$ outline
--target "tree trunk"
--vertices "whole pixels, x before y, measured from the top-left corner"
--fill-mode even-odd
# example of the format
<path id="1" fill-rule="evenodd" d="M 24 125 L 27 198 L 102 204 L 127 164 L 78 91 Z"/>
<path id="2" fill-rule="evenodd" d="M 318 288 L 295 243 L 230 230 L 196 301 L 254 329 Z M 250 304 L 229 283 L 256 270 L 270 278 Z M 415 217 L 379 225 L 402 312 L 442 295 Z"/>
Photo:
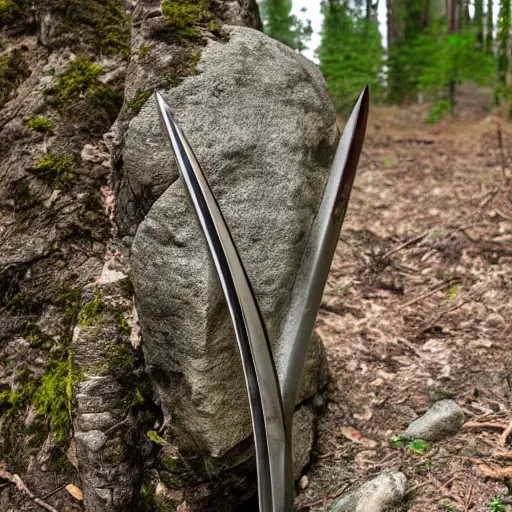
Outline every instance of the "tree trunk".
<path id="1" fill-rule="evenodd" d="M 85 510 L 97 512 L 124 510 L 155 510 L 154 493 L 144 506 L 137 502 L 140 489 L 146 494 L 152 483 L 141 479 L 143 465 L 154 466 L 154 445 L 146 435 L 161 418 L 145 373 L 133 317 L 133 292 L 128 275 L 129 237 L 122 240 L 112 219 L 117 208 L 121 236 L 132 234 L 147 204 L 138 198 L 130 207 L 129 185 L 123 182 L 120 161 L 113 168 L 107 145 L 113 147 L 118 157 L 123 128 L 151 90 L 162 82 L 173 83 L 192 71 L 207 37 L 223 37 L 222 22 L 261 28 L 256 0 L 211 0 L 209 8 L 193 26 L 183 26 L 182 19 L 164 22 L 160 0 L 139 0 L 133 8 L 129 0 L 37 1 L 13 0 L 0 13 L 2 48 L 0 67 L 0 271 L 0 459 L 10 473 L 17 473 L 36 496 L 52 495 L 46 501 L 61 512 L 84 510 L 66 491 L 51 493 L 55 488 L 72 482 L 85 492 Z M 13 485 L 0 492 L 0 510 L 34 511 L 34 502 Z M 159 50 L 172 59 L 165 76 L 153 65 L 152 52 Z M 196 36 L 178 41 L 179 29 Z"/>
<path id="2" fill-rule="evenodd" d="M 498 53 L 497 57 L 498 71 L 498 79 L 503 88 L 507 85 L 506 81 L 509 67 L 510 51 L 511 10 L 511 0 L 501 0 L 500 5 L 497 41 L 498 39 Z"/>
<path id="3" fill-rule="evenodd" d="M 476 33 L 476 38 L 479 49 L 483 51 L 484 45 L 484 38 L 483 15 L 483 0 L 475 0 L 475 4 L 474 25 Z"/>
<path id="4" fill-rule="evenodd" d="M 490 54 L 494 53 L 494 37 L 493 32 L 494 28 L 493 15 L 493 0 L 488 0 L 487 3 L 486 24 L 485 45 L 485 51 Z"/>

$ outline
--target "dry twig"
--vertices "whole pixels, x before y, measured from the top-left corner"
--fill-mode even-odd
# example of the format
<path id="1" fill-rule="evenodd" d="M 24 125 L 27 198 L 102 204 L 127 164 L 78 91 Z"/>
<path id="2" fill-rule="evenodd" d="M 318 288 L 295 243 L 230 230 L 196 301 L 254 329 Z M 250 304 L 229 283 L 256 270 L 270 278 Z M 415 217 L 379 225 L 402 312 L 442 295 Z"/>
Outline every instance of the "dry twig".
<path id="1" fill-rule="evenodd" d="M 56 509 L 44 501 L 36 497 L 27 487 L 21 479 L 17 474 L 12 474 L 6 470 L 4 466 L 0 464 L 0 478 L 7 480 L 16 486 L 17 488 L 28 496 L 36 503 L 47 510 L 51 512 L 58 512 Z"/>

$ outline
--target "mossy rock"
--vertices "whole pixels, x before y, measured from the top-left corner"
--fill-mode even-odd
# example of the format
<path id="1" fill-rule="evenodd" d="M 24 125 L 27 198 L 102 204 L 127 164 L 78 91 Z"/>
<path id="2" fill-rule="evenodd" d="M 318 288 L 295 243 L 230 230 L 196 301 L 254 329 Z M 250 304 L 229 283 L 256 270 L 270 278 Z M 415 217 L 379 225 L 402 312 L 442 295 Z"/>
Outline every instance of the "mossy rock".
<path id="1" fill-rule="evenodd" d="M 12 0 L 0 0 L 0 27 L 6 25 L 12 21 L 21 11 L 18 5 Z"/>
<path id="2" fill-rule="evenodd" d="M 200 28 L 203 28 L 218 36 L 222 36 L 221 22 L 209 9 L 209 4 L 207 0 L 164 0 L 162 3 L 162 11 L 166 26 L 167 33 L 170 37 L 179 41 L 183 39 L 201 39 L 201 34 Z"/>
<path id="3" fill-rule="evenodd" d="M 56 33 L 57 37 L 62 40 L 62 45 L 72 46 L 79 40 L 81 45 L 86 44 L 97 54 L 112 55 L 120 55 L 124 58 L 128 58 L 130 54 L 130 19 L 118 0 L 54 0 L 54 10 L 62 14 L 62 22 L 57 28 Z M 81 38 L 75 37 L 79 31 Z"/>
<path id="4" fill-rule="evenodd" d="M 49 132 L 53 130 L 54 125 L 52 121 L 40 115 L 35 115 L 30 118 L 24 123 L 26 127 L 33 131 L 41 133 L 45 133 Z"/>
<path id="5" fill-rule="evenodd" d="M 58 109 L 74 122 L 80 123 L 90 133 L 97 131 L 103 133 L 115 120 L 121 108 L 123 101 L 122 83 L 118 86 L 107 86 L 100 83 L 99 78 L 103 71 L 102 66 L 92 61 L 89 56 L 83 55 L 72 60 L 62 74 L 57 77 L 54 83 L 46 92 L 53 97 Z"/>
<path id="6" fill-rule="evenodd" d="M 9 98 L 11 92 L 16 86 L 20 78 L 24 76 L 26 67 L 24 53 L 22 49 L 16 49 L 0 57 L 0 106 L 2 106 Z"/>
<path id="7" fill-rule="evenodd" d="M 37 159 L 34 169 L 32 171 L 36 176 L 47 183 L 55 189 L 59 190 L 67 188 L 76 180 L 77 176 L 74 170 L 75 166 L 75 160 L 73 155 L 65 153 L 47 153 Z"/>

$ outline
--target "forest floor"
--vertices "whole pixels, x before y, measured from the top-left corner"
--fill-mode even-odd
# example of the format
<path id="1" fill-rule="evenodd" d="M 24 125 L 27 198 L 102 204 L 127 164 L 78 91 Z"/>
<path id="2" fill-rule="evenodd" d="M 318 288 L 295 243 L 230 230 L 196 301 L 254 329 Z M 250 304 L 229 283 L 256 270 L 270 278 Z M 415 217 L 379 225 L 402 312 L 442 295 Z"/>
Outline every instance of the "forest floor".
<path id="1" fill-rule="evenodd" d="M 431 126 L 424 123 L 428 107 L 372 107 L 367 136 L 351 201 L 322 304 L 317 327 L 327 349 L 332 380 L 325 414 L 320 422 L 316 458 L 307 474 L 308 484 L 296 499 L 299 510 L 323 511 L 335 498 L 386 470 L 399 470 L 407 476 L 407 502 L 395 510 L 415 512 L 501 510 L 488 504 L 497 496 L 507 511 L 512 509 L 512 316 L 512 124 L 484 111 L 484 103 L 463 95 L 459 116 Z M 424 455 L 415 455 L 406 447 L 393 447 L 389 442 L 438 399 L 454 398 L 464 410 L 467 422 L 457 436 L 432 444 Z"/>

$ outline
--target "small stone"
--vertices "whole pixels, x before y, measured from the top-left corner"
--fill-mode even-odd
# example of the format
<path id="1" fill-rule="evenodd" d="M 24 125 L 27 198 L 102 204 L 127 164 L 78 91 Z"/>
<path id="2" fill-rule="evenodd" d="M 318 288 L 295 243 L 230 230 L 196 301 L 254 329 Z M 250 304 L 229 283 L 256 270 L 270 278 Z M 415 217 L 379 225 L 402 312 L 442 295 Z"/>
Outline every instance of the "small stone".
<path id="1" fill-rule="evenodd" d="M 93 453 L 96 453 L 103 449 L 107 440 L 106 436 L 103 432 L 95 430 L 90 431 L 78 433 L 75 434 L 75 439 L 78 449 L 83 447 Z"/>
<path id="2" fill-rule="evenodd" d="M 411 423 L 402 435 L 403 438 L 411 440 L 420 439 L 427 441 L 438 441 L 455 434 L 461 429 L 464 422 L 464 413 L 458 404 L 453 400 L 448 399 L 437 402 L 422 416 Z"/>
<path id="3" fill-rule="evenodd" d="M 374 479 L 364 484 L 356 490 L 342 497 L 331 505 L 329 509 L 330 512 L 383 512 L 402 500 L 405 494 L 406 478 L 404 474 L 400 472 L 390 472 L 388 473 L 383 473 Z"/>
<path id="4" fill-rule="evenodd" d="M 300 480 L 299 483 L 299 485 L 302 490 L 306 489 L 309 483 L 308 478 L 306 475 L 303 475 Z"/>

